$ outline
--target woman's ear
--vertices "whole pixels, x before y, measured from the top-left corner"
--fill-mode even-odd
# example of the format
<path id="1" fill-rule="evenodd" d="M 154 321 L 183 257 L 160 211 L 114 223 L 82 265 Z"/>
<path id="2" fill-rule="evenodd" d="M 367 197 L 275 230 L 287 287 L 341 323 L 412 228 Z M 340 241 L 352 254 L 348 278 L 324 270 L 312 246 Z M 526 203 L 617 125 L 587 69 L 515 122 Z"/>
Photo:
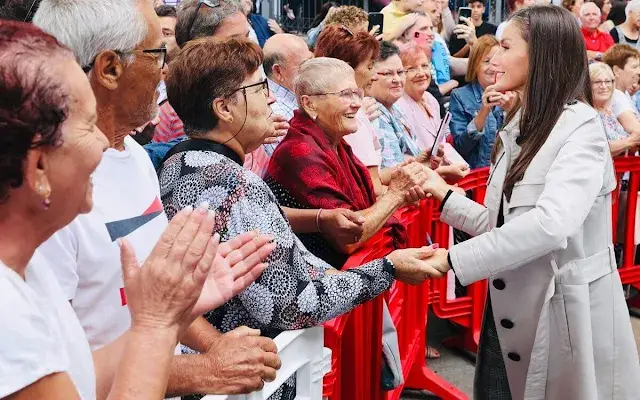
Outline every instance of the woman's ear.
<path id="1" fill-rule="evenodd" d="M 118 80 L 122 77 L 124 69 L 123 62 L 120 56 L 115 52 L 111 50 L 107 50 L 100 53 L 96 56 L 92 70 L 92 75 L 98 84 L 109 90 L 116 90 L 118 87 Z"/>
<path id="2" fill-rule="evenodd" d="M 617 79 L 619 78 L 619 76 L 621 69 L 617 66 L 614 65 L 612 68 L 613 74 L 614 74 L 614 78 Z"/>
<path id="3" fill-rule="evenodd" d="M 51 186 L 47 175 L 48 171 L 49 161 L 47 157 L 47 153 L 43 151 L 43 147 L 39 146 L 32 149 L 28 152 L 25 163 L 23 164 L 24 172 L 24 180 L 23 185 L 27 185 L 31 191 L 35 193 L 42 198 L 43 203 L 47 203 L 51 194 Z M 34 140 L 35 141 L 39 140 L 37 136 Z"/>
<path id="4" fill-rule="evenodd" d="M 302 96 L 301 97 L 301 102 L 300 106 L 311 119 L 316 120 L 318 114 L 316 109 L 316 105 L 315 103 L 310 96 L 304 95 Z"/>
<path id="5" fill-rule="evenodd" d="M 215 98 L 212 103 L 212 111 L 220 121 L 229 124 L 233 122 L 233 115 L 229 99 Z"/>

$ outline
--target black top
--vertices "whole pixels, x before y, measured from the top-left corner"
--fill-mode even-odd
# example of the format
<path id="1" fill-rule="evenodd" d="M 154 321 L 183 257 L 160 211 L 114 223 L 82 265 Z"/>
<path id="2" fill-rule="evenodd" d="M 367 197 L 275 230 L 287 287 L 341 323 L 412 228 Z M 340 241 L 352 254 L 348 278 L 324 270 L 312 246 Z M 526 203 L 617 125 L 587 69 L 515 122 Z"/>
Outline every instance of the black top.
<path id="1" fill-rule="evenodd" d="M 616 26 L 621 24 L 626 20 L 625 10 L 627 3 L 626 1 L 613 1 L 611 10 L 608 16 L 607 15 L 607 19 L 612 21 Z"/>
<path id="2" fill-rule="evenodd" d="M 615 28 L 614 28 L 609 32 L 613 39 L 615 43 L 620 43 L 620 38 L 618 32 L 619 31 Z M 639 39 L 631 39 L 625 36 L 625 38 L 627 42 L 633 44 L 637 44 L 638 40 Z"/>
<path id="3" fill-rule="evenodd" d="M 479 38 L 487 34 L 495 35 L 497 30 L 496 26 L 487 22 L 483 22 L 481 25 L 476 27 L 476 36 Z M 452 56 L 459 51 L 466 45 L 466 41 L 463 39 L 458 39 L 455 34 L 452 34 L 449 46 L 450 52 Z M 469 52 L 463 56 L 468 57 Z"/>

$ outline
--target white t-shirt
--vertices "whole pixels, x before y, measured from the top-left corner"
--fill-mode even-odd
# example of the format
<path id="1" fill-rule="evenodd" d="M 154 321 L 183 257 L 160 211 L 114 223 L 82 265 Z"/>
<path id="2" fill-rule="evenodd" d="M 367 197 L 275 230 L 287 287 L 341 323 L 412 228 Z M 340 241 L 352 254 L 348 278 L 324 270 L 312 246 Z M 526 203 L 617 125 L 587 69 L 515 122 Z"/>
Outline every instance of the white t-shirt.
<path id="1" fill-rule="evenodd" d="M 124 294 L 119 248 L 116 239 L 124 237 L 133 245 L 140 265 L 147 258 L 168 223 L 161 203 L 157 175 L 145 150 L 129 136 L 125 140 L 125 151 L 107 150 L 93 177 L 94 187 L 93 191 L 94 207 L 89 214 L 81 215 L 40 247 L 43 256 L 52 261 L 52 270 L 57 277 L 67 299 L 72 301 L 72 306 L 80 321 L 93 350 L 103 347 L 121 336 L 132 325 Z"/>
<path id="2" fill-rule="evenodd" d="M 628 93 L 622 92 L 621 90 L 615 89 L 611 101 L 611 108 L 616 118 L 626 111 L 630 111 L 637 115 L 637 110 L 631 98 Z"/>
<path id="3" fill-rule="evenodd" d="M 81 326 L 66 297 L 45 261 L 41 260 L 37 252 L 25 269 L 25 281 L 13 270 L 0 263 L 0 316 L 2 323 L 0 330 L 0 399 L 24 388 L 53 373 L 67 372 L 75 386 L 81 399 L 95 399 L 96 384 L 93 361 L 90 349 Z"/>

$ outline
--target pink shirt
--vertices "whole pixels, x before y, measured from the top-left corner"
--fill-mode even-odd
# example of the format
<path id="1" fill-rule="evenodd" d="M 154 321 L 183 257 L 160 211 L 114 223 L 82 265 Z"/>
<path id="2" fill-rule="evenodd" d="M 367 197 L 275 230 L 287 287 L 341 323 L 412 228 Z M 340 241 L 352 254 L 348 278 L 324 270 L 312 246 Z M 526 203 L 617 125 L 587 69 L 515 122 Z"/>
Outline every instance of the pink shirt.
<path id="1" fill-rule="evenodd" d="M 429 92 L 425 92 L 422 98 L 422 102 L 431 115 L 427 115 L 416 101 L 406 94 L 396 103 L 405 114 L 405 121 L 406 127 L 415 138 L 417 143 L 421 150 L 428 151 L 433 147 L 441 120 L 439 103 Z M 460 163 L 465 163 L 463 158 L 459 155 L 451 145 L 445 144 L 445 161 L 447 164 Z M 449 133 L 449 127 L 446 127 L 448 137 Z"/>
<path id="2" fill-rule="evenodd" d="M 351 147 L 355 155 L 364 165 L 368 167 L 381 165 L 381 153 L 382 149 L 378 139 L 374 128 L 363 109 L 360 109 L 356 115 L 356 118 L 358 122 L 358 129 L 355 133 L 345 136 L 344 139 Z"/>

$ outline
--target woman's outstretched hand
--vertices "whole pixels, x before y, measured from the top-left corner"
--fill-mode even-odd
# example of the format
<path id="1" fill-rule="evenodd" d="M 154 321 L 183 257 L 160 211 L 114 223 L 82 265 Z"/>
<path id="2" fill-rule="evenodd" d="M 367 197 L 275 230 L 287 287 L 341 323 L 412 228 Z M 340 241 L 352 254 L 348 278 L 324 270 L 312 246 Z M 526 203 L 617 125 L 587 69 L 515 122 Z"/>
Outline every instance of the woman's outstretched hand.
<path id="1" fill-rule="evenodd" d="M 422 283 L 429 278 L 438 278 L 444 276 L 444 273 L 432 266 L 429 261 L 438 251 L 436 246 L 430 246 L 426 247 L 397 250 L 388 255 L 388 259 L 395 265 L 395 278 L 402 282 L 413 285 L 417 285 Z"/>
<path id="2" fill-rule="evenodd" d="M 217 234 L 212 237 L 215 213 L 207 209 L 209 204 L 205 203 L 195 210 L 188 208 L 181 211 L 171 221 L 142 267 L 138 263 L 132 246 L 125 240 L 121 240 L 121 258 L 127 301 L 132 317 L 132 327 L 151 329 L 176 329 L 179 338 L 197 316 L 223 304 L 257 278 L 267 265 L 260 263 L 273 249 L 274 245 L 267 243 L 273 238 L 247 234 L 221 245 Z"/>

